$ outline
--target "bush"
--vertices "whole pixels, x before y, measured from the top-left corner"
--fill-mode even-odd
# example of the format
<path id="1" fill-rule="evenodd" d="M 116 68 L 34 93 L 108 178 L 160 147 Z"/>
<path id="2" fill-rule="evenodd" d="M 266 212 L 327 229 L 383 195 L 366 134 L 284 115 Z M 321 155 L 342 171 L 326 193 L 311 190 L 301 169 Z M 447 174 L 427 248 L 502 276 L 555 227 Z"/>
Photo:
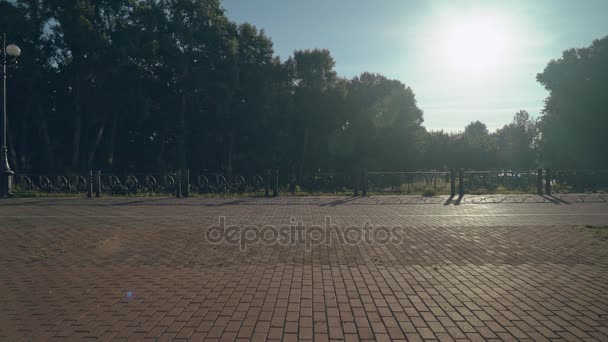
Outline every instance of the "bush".
<path id="1" fill-rule="evenodd" d="M 432 197 L 437 195 L 437 194 L 435 190 L 432 190 L 428 189 L 430 190 L 425 190 L 422 194 L 423 197 Z"/>

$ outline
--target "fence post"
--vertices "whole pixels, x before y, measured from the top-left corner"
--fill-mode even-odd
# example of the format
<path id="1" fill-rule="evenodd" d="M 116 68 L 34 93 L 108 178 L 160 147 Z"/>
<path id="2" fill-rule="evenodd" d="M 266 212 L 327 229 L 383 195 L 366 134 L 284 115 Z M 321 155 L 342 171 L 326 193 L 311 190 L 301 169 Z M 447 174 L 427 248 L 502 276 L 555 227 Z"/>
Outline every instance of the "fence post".
<path id="1" fill-rule="evenodd" d="M 102 188 L 101 181 L 101 171 L 97 169 L 96 176 L 95 196 L 98 198 L 101 197 Z"/>
<path id="2" fill-rule="evenodd" d="M 182 172 L 180 168 L 176 174 L 176 183 L 175 196 L 179 199 L 182 195 Z"/>
<path id="3" fill-rule="evenodd" d="M 275 179 L 273 191 L 273 196 L 276 197 L 278 196 L 279 192 L 279 170 L 277 169 L 275 169 Z"/>
<path id="4" fill-rule="evenodd" d="M 367 195 L 367 173 L 365 169 L 363 169 L 362 174 L 362 197 L 366 197 Z"/>
<path id="5" fill-rule="evenodd" d="M 464 171 L 463 169 L 459 169 L 459 196 L 464 196 Z"/>
<path id="6" fill-rule="evenodd" d="M 270 187 L 271 173 L 270 169 L 267 169 L 267 173 L 265 185 L 265 197 L 270 197 L 269 195 L 270 191 Z"/>
<path id="7" fill-rule="evenodd" d="M 545 174 L 545 191 L 546 195 L 551 195 L 551 169 L 549 168 L 547 168 Z"/>
<path id="8" fill-rule="evenodd" d="M 456 170 L 452 169 L 450 171 L 450 191 L 451 197 L 454 197 L 456 193 L 456 184 L 455 186 L 456 178 L 455 171 Z"/>
<path id="9" fill-rule="evenodd" d="M 184 182 L 183 186 L 184 186 L 183 192 L 183 196 L 185 197 L 189 197 L 190 185 L 190 173 L 189 169 L 185 169 L 184 172 Z"/>
<path id="10" fill-rule="evenodd" d="M 93 189 L 93 179 L 94 181 L 93 174 L 93 170 L 90 170 L 88 175 L 87 198 L 91 198 L 92 197 Z"/>

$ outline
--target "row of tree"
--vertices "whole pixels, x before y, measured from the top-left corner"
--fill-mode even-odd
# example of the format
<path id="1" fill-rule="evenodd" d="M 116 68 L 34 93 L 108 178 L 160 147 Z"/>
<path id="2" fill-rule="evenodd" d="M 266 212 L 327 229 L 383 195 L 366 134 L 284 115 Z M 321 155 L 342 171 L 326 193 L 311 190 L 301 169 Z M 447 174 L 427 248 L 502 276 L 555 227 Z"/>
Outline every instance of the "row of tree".
<path id="1" fill-rule="evenodd" d="M 296 176 L 315 170 L 423 170 L 459 167 L 479 169 L 525 169 L 539 166 L 582 167 L 608 167 L 603 138 L 607 121 L 605 89 L 608 39 L 598 40 L 590 48 L 566 51 L 560 60 L 552 61 L 538 79 L 551 93 L 540 121 L 531 119 L 525 110 L 515 114 L 513 122 L 492 133 L 478 120 L 457 134 L 426 130 L 412 89 L 397 81 L 369 72 L 349 80 L 337 76 L 329 50 L 298 50 L 284 62 L 274 55 L 272 42 L 263 31 L 249 24 L 236 25 L 227 18 L 218 0 L 22 0 L 0 3 L 0 30 L 24 50 L 17 64 L 9 65 L 9 153 L 12 166 L 18 172 L 72 172 L 93 169 L 146 172 L 183 168 L 229 172 L 252 172 L 271 167 Z"/>

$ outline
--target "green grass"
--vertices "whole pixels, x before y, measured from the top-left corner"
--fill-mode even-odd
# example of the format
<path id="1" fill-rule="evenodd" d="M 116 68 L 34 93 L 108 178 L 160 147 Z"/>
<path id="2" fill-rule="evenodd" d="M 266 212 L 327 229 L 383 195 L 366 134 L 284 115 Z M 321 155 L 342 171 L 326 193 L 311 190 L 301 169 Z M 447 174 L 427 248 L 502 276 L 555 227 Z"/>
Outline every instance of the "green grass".
<path id="1" fill-rule="evenodd" d="M 224 194 L 216 193 L 199 193 L 191 192 L 188 197 L 201 198 L 215 198 L 234 197 L 238 198 L 243 197 L 265 197 L 265 193 L 263 192 L 245 193 L 228 193 Z M 272 196 L 272 190 L 269 195 Z"/>
<path id="2" fill-rule="evenodd" d="M 537 188 L 533 187 L 526 189 L 517 188 L 509 189 L 503 186 L 499 186 L 494 189 L 483 189 L 467 190 L 465 187 L 465 194 L 474 195 L 481 195 L 500 194 L 504 194 L 535 195 L 537 192 Z"/>
<path id="3" fill-rule="evenodd" d="M 86 197 L 86 193 L 55 193 L 33 192 L 28 192 L 22 193 L 16 192 L 11 195 L 12 198 L 35 198 L 58 197 Z"/>
<path id="4" fill-rule="evenodd" d="M 592 233 L 593 233 L 593 235 L 605 240 L 608 239 L 608 225 L 595 226 L 593 225 L 582 225 L 584 226 L 579 226 L 580 229 L 588 231 Z"/>
<path id="5" fill-rule="evenodd" d="M 300 192 L 292 193 L 286 192 L 280 193 L 280 196 L 300 197 L 313 196 L 317 196 L 315 197 L 322 196 L 353 196 L 354 192 L 352 191 L 327 192 L 308 192 L 302 191 Z"/>

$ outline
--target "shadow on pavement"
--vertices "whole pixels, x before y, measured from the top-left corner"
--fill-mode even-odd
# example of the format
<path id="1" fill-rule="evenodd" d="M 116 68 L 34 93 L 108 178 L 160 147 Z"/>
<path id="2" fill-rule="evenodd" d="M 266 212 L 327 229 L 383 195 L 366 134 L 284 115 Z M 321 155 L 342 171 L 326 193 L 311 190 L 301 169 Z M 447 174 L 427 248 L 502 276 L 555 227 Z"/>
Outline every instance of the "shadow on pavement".
<path id="1" fill-rule="evenodd" d="M 452 201 L 455 196 L 456 195 L 451 195 L 446 201 L 444 204 L 445 205 L 450 205 Z"/>
<path id="2" fill-rule="evenodd" d="M 608 203 L 608 194 L 570 194 L 557 196 L 551 195 L 473 195 L 443 196 L 428 198 L 417 196 L 374 196 L 370 197 L 336 196 L 295 196 L 297 197 L 283 196 L 267 198 L 261 197 L 192 197 L 186 198 L 164 197 L 119 197 L 103 196 L 99 198 L 74 197 L 20 198 L 15 197 L 6 199 L 0 199 L 0 207 L 49 206 L 103 206 L 107 207 L 122 206 L 182 206 L 205 207 L 240 206 L 299 206 L 303 205 L 329 207 L 346 205 L 350 206 L 359 205 L 424 205 L 431 204 L 448 206 L 453 205 L 458 206 L 462 204 L 517 204 L 542 203 L 560 205 L 567 205 L 579 203 Z"/>
<path id="3" fill-rule="evenodd" d="M 329 203 L 322 204 L 319 206 L 335 206 L 351 202 L 359 198 L 363 198 L 358 196 L 355 196 L 344 199 L 340 199 Z"/>
<path id="4" fill-rule="evenodd" d="M 547 195 L 545 196 L 551 198 L 560 203 L 565 204 L 571 204 L 571 203 L 564 200 L 560 198 L 556 197 L 552 195 Z"/>

